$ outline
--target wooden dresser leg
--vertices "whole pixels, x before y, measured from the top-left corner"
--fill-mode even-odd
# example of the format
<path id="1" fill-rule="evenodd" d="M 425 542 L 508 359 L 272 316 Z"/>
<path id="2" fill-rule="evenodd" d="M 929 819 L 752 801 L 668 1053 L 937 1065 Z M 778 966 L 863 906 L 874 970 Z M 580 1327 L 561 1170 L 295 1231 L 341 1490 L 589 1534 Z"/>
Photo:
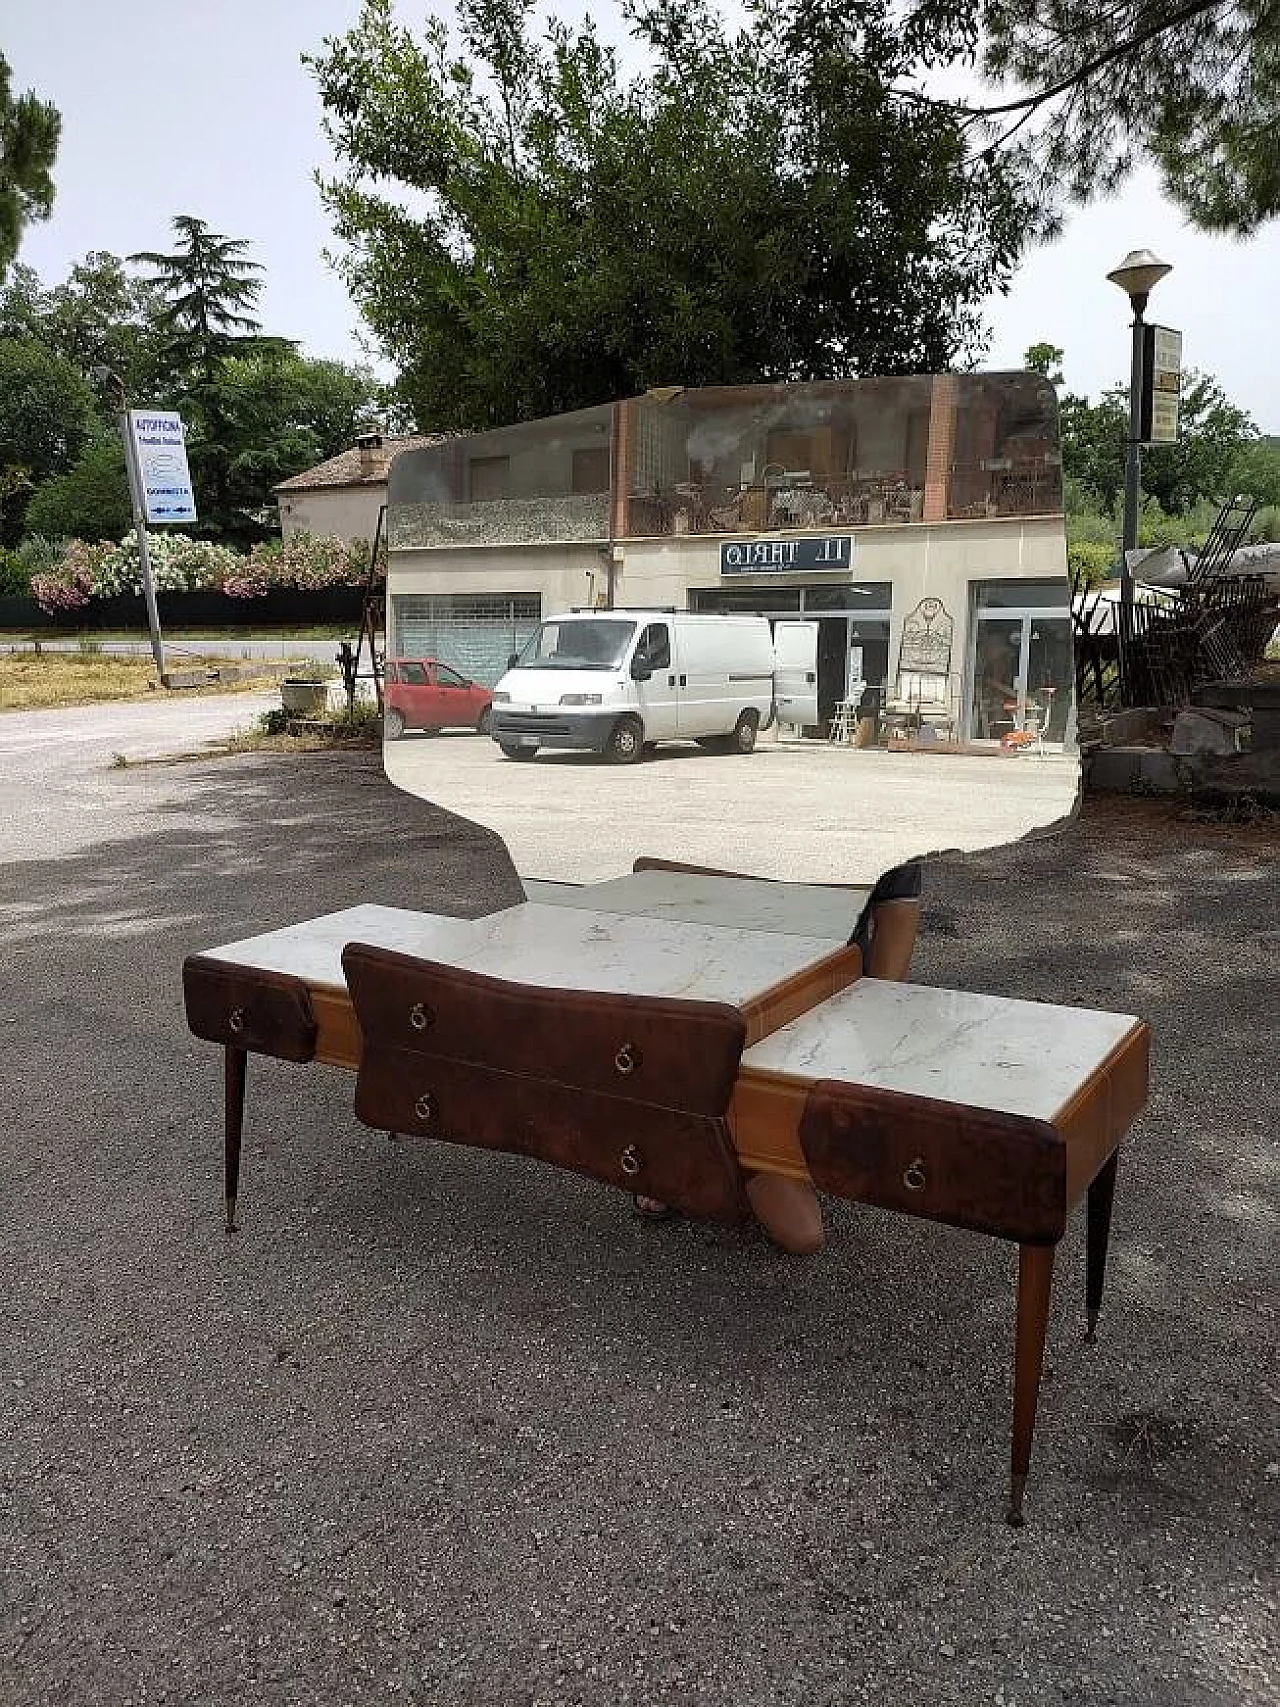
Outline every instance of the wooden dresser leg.
<path id="1" fill-rule="evenodd" d="M 1056 1246 L 1020 1245 L 1016 1337 L 1014 1403 L 1010 1497 L 1007 1522 L 1018 1527 L 1024 1525 L 1023 1500 L 1029 1466 L 1044 1355 L 1053 1268 Z"/>
<path id="2" fill-rule="evenodd" d="M 229 1045 L 225 1051 L 224 1205 L 226 1232 L 236 1231 L 235 1221 L 246 1083 L 247 1053 Z"/>
<path id="3" fill-rule="evenodd" d="M 1086 1300 L 1087 1340 L 1093 1341 L 1102 1300 L 1115 1186 L 1119 1153 L 1117 1149 L 1112 1155 L 1089 1187 L 1087 1201 Z"/>

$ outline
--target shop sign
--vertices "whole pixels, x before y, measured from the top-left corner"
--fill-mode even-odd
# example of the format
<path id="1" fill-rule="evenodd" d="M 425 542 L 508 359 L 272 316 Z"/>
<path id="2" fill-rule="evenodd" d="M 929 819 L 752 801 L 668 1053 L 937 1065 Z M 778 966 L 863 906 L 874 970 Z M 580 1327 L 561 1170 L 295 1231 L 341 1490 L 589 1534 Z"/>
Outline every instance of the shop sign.
<path id="1" fill-rule="evenodd" d="M 848 571 L 853 563 L 853 536 L 805 536 L 794 538 L 778 537 L 722 544 L 720 548 L 720 571 L 722 576 L 753 575 L 802 571 Z"/>
<path id="2" fill-rule="evenodd" d="M 177 412 L 163 410 L 129 411 L 128 418 L 129 447 L 136 472 L 137 498 L 148 523 L 192 523 L 197 519 L 183 424 Z"/>
<path id="3" fill-rule="evenodd" d="M 1152 445 L 1175 443 L 1178 437 L 1182 352 L 1182 332 L 1159 326 L 1147 325 L 1144 332 L 1140 441 Z"/>

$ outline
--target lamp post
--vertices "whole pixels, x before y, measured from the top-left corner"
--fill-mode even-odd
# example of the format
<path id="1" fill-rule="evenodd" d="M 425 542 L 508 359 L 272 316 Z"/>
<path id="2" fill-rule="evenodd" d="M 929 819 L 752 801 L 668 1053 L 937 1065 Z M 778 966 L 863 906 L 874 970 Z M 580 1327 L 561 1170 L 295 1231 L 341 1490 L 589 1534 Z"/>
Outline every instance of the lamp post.
<path id="1" fill-rule="evenodd" d="M 1127 294 L 1133 307 L 1130 395 L 1130 421 L 1127 449 L 1122 537 L 1121 590 L 1122 615 L 1125 631 L 1129 632 L 1133 601 L 1133 577 L 1127 555 L 1137 547 L 1141 467 L 1141 406 L 1144 380 L 1143 367 L 1145 321 L 1143 317 L 1151 289 L 1172 270 L 1171 265 L 1161 261 L 1148 249 L 1130 251 L 1117 267 L 1107 274 L 1107 278 Z"/>

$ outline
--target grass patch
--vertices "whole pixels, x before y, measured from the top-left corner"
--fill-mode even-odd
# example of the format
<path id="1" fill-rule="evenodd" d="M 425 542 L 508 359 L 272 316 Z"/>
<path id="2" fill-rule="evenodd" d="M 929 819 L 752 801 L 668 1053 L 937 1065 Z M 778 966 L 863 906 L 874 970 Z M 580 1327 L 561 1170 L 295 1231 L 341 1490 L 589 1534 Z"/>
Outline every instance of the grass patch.
<path id="1" fill-rule="evenodd" d="M 161 692 L 152 659 L 112 655 L 86 647 L 73 652 L 33 651 L 0 653 L 0 710 L 29 710 L 117 701 L 146 699 Z M 203 695 L 258 691 L 275 687 L 280 679 L 279 666 L 263 664 L 262 674 L 225 682 L 216 680 L 182 692 Z M 202 656 L 172 660 L 174 667 L 215 670 L 240 665 L 240 660 Z"/>
<path id="2" fill-rule="evenodd" d="M 252 727 L 233 732 L 221 745 L 221 751 L 232 754 L 254 752 L 298 753 L 334 749 L 371 749 L 380 747 L 382 740 L 382 717 L 375 702 L 358 700 L 353 717 L 349 716 L 345 707 L 314 717 L 301 717 L 274 708 L 260 715 Z"/>

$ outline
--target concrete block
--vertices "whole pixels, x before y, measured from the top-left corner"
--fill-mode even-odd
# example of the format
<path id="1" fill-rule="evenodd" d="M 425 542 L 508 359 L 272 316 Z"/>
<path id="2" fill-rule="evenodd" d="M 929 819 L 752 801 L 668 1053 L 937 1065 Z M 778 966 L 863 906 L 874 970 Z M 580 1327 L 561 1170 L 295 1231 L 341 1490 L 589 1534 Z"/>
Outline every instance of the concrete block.
<path id="1" fill-rule="evenodd" d="M 1161 749 L 1140 747 L 1104 747 L 1093 751 L 1089 762 L 1087 786 L 1090 791 L 1146 793 L 1179 793 L 1194 785 L 1200 778 L 1200 766 L 1192 758 L 1183 758 Z"/>
<path id="2" fill-rule="evenodd" d="M 1222 756 L 1231 754 L 1239 750 L 1239 731 L 1249 720 L 1239 712 L 1202 708 L 1181 710 L 1175 719 L 1169 746 L 1170 753 L 1180 756 L 1203 754 Z"/>

